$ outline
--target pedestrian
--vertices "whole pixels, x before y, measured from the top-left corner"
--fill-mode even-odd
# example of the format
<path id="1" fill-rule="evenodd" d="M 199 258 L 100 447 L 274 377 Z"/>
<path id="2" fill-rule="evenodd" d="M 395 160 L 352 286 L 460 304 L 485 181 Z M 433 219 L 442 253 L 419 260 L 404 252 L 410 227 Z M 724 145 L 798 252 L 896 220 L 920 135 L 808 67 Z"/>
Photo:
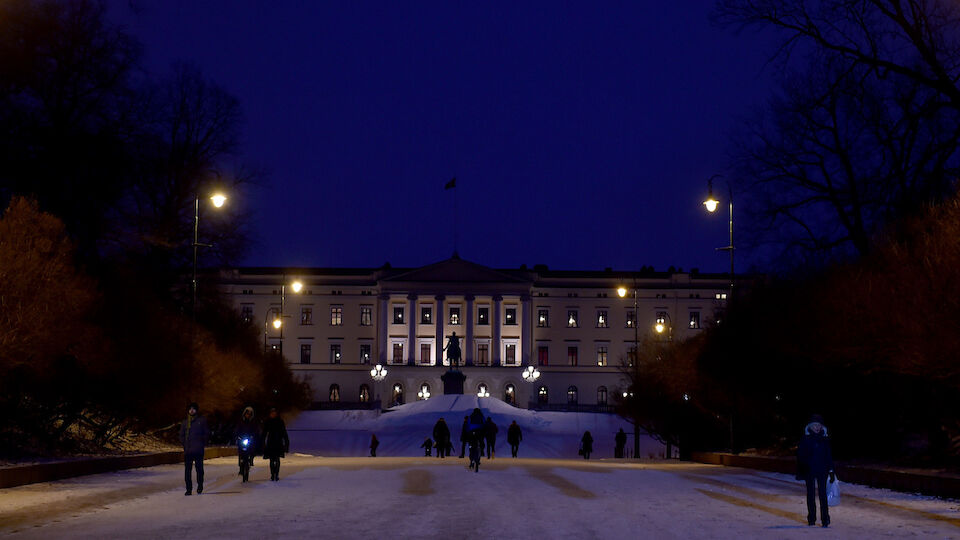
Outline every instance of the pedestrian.
<path id="1" fill-rule="evenodd" d="M 461 430 L 460 437 L 461 447 L 460 458 L 464 458 L 469 438 L 470 428 L 469 420 L 469 416 L 464 416 L 464 421 Z"/>
<path id="2" fill-rule="evenodd" d="M 625 458 L 625 447 L 627 440 L 627 436 L 622 427 L 621 427 L 615 436 L 615 458 Z"/>
<path id="3" fill-rule="evenodd" d="M 487 459 L 492 459 L 494 455 L 494 451 L 497 433 L 498 433 L 498 428 L 491 417 L 487 417 L 483 432 L 486 444 Z"/>
<path id="4" fill-rule="evenodd" d="M 376 457 L 376 450 L 379 445 L 379 442 L 375 434 L 371 434 L 370 452 L 370 456 L 372 457 Z"/>
<path id="5" fill-rule="evenodd" d="M 477 472 L 479 471 L 479 466 L 482 454 L 482 442 L 483 437 L 479 431 L 471 431 L 469 439 L 469 454 L 470 462 L 467 468 L 470 468 Z"/>
<path id="6" fill-rule="evenodd" d="M 285 457 L 285 453 L 289 451 L 289 440 L 284 421 L 278 414 L 276 408 L 270 408 L 269 417 L 265 422 L 261 445 L 264 450 L 264 459 L 269 459 L 270 465 L 271 481 L 279 481 L 280 458 Z"/>
<path id="7" fill-rule="evenodd" d="M 180 440 L 184 449 L 185 479 L 185 496 L 192 496 L 192 469 L 196 468 L 197 494 L 201 494 L 203 490 L 204 468 L 203 470 L 204 450 L 209 438 L 209 431 L 206 419 L 199 414 L 198 403 L 194 402 L 188 405 L 188 415 L 181 425 L 180 434 Z"/>
<path id="8" fill-rule="evenodd" d="M 514 419 L 508 428 L 507 435 L 507 441 L 511 448 L 511 453 L 513 458 L 518 457 L 518 451 L 519 445 L 522 439 L 522 433 L 520 428 Z"/>
<path id="9" fill-rule="evenodd" d="M 434 443 L 428 436 L 420 447 L 425 449 L 425 456 L 431 456 L 431 453 Z M 439 453 L 439 448 L 438 451 Z"/>
<path id="10" fill-rule="evenodd" d="M 474 408 L 469 417 L 470 423 L 470 429 L 471 433 L 481 433 L 485 423 L 485 420 L 482 411 L 478 408 Z M 481 450 L 481 454 L 483 451 L 483 444 L 484 438 L 480 435 L 479 440 Z"/>
<path id="11" fill-rule="evenodd" d="M 581 441 L 581 453 L 585 459 L 589 459 L 592 451 L 593 438 L 589 430 L 583 434 Z"/>
<path id="12" fill-rule="evenodd" d="M 440 458 L 444 458 L 447 450 L 450 437 L 449 427 L 446 425 L 445 421 L 441 416 L 436 423 L 433 429 L 433 435 L 438 450 L 437 457 Z"/>
<path id="13" fill-rule="evenodd" d="M 830 521 L 827 500 L 827 481 L 828 475 L 831 482 L 835 480 L 834 467 L 827 430 L 823 423 L 823 417 L 815 414 L 810 419 L 804 430 L 804 434 L 799 443 L 797 453 L 797 463 L 798 469 L 796 478 L 804 481 L 806 486 L 807 506 L 808 511 L 807 520 L 809 526 L 814 526 L 816 522 L 816 513 L 815 488 L 820 505 L 822 527 L 829 527 Z"/>

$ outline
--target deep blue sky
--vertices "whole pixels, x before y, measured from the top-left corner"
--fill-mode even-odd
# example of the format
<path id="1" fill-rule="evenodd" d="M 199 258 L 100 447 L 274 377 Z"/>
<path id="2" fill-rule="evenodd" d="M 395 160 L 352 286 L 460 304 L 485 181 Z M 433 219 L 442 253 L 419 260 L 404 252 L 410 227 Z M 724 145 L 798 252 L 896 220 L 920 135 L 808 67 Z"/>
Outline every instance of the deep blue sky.
<path id="1" fill-rule="evenodd" d="M 250 265 L 358 266 L 419 266 L 449 257 L 453 249 L 453 191 L 443 191 L 444 183 L 456 175 L 460 215 L 459 250 L 461 257 L 497 268 L 543 263 L 554 269 L 638 269 L 641 265 L 698 267 L 703 271 L 727 271 L 728 256 L 713 249 L 727 244 L 726 211 L 708 215 L 701 205 L 708 177 L 724 170 L 726 137 L 754 103 L 767 99 L 770 75 L 763 65 L 772 50 L 756 36 L 713 27 L 708 19 L 712 0 L 672 2 L 354 2 L 218 0 L 115 0 L 111 15 L 144 43 L 148 68 L 164 75 L 176 60 L 189 61 L 240 99 L 244 109 L 244 160 L 269 172 L 269 184 L 242 195 L 255 215 L 256 244 L 243 263 Z"/>

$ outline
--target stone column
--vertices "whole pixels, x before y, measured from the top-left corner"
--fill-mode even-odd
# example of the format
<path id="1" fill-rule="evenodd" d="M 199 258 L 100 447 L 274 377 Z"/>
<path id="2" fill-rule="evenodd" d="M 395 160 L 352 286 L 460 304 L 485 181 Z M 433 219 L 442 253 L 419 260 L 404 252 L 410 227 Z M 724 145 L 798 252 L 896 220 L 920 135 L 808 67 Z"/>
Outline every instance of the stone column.
<path id="1" fill-rule="evenodd" d="M 442 366 L 443 362 L 444 332 L 443 334 L 444 324 L 444 302 L 445 296 L 441 294 L 435 296 L 436 304 L 435 322 L 436 328 L 436 350 L 435 357 L 437 366 Z"/>
<path id="2" fill-rule="evenodd" d="M 465 317 L 466 330 L 465 337 L 462 348 L 462 355 L 464 359 L 464 365 L 469 366 L 473 366 L 473 323 L 474 295 L 468 294 L 464 296 L 466 301 L 465 310 L 466 310 Z"/>
<path id="3" fill-rule="evenodd" d="M 407 296 L 408 301 L 407 320 L 408 330 L 407 365 L 412 366 L 416 366 L 416 307 L 417 295 L 412 293 Z"/>
<path id="4" fill-rule="evenodd" d="M 389 325 L 388 312 L 390 307 L 388 294 L 381 294 L 379 297 L 379 311 L 377 335 L 378 335 L 378 363 L 386 365 L 388 356 L 388 345 Z"/>
<path id="5" fill-rule="evenodd" d="M 521 366 L 525 366 L 529 365 L 531 361 L 533 315 L 531 305 L 531 297 L 525 294 L 521 296 L 521 307 L 522 313 L 520 317 L 522 344 Z"/>
<path id="6" fill-rule="evenodd" d="M 501 331 L 501 308 L 502 296 L 496 295 L 492 297 L 494 301 L 493 310 L 493 315 L 492 319 L 493 329 L 491 347 L 492 360 L 491 365 L 496 367 L 501 365 L 500 347 Z"/>

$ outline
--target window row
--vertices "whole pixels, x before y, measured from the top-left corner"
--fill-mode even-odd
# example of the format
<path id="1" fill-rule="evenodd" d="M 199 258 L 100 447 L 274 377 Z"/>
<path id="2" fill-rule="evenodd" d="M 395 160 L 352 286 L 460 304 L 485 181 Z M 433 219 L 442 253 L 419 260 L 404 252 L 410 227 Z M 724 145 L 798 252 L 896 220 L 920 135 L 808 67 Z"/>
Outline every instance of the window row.
<path id="1" fill-rule="evenodd" d="M 595 358 L 597 366 L 604 367 L 609 365 L 609 347 L 605 345 L 595 347 L 596 356 Z M 572 366 L 579 366 L 579 351 L 580 347 L 576 345 L 567 346 L 567 360 L 565 365 Z M 538 346 L 537 351 L 537 364 L 540 366 L 547 366 L 551 365 L 550 360 L 549 347 L 545 346 Z M 634 350 L 631 345 L 628 355 L 632 355 Z"/>
<path id="2" fill-rule="evenodd" d="M 342 344 L 337 343 L 329 345 L 329 358 L 328 363 L 333 364 L 338 364 L 342 363 Z M 300 364 L 312 364 L 312 344 L 305 343 L 300 344 Z M 371 343 L 360 344 L 358 358 L 360 364 L 370 364 L 371 360 Z"/>
<path id="3" fill-rule="evenodd" d="M 462 324 L 461 308 L 458 306 L 452 306 L 448 308 L 448 325 L 457 326 Z M 406 313 L 406 306 L 402 304 L 393 304 L 393 324 L 406 324 L 405 311 Z M 504 307 L 504 320 L 503 324 L 509 326 L 518 325 L 517 307 Z M 433 318 L 433 306 L 419 306 L 420 311 L 419 324 L 432 324 L 435 322 Z M 490 324 L 490 310 L 489 306 L 479 306 L 477 309 L 477 325 L 484 326 Z"/>
<path id="4" fill-rule="evenodd" d="M 580 321 L 579 310 L 575 309 L 567 309 L 566 328 L 578 328 L 581 326 Z M 608 314 L 608 310 L 597 310 L 595 320 L 596 328 L 610 328 L 610 319 Z M 538 308 L 537 313 L 537 326 L 543 328 L 550 327 L 550 309 Z M 701 326 L 701 320 L 700 311 L 690 311 L 688 321 L 689 328 L 698 330 Z M 633 328 L 637 324 L 636 319 L 636 311 L 627 309 L 625 319 L 625 328 Z M 658 311 L 655 319 L 658 323 L 668 318 L 666 312 Z"/>
<path id="5" fill-rule="evenodd" d="M 473 364 L 479 366 L 487 366 L 491 364 L 491 360 L 489 347 L 489 343 L 477 343 Z M 501 364 L 507 366 L 512 366 L 519 365 L 516 343 L 504 343 L 503 355 Z M 391 353 L 389 360 L 390 364 L 400 365 L 406 363 L 406 358 L 404 355 L 404 342 L 392 342 Z M 430 343 L 420 343 L 419 350 L 419 356 L 414 360 L 419 364 L 433 364 L 433 342 Z M 448 361 L 445 359 L 443 364 L 447 365 Z"/>
<path id="6" fill-rule="evenodd" d="M 342 305 L 330 306 L 330 313 L 329 324 L 332 326 L 342 326 L 344 323 L 344 309 Z M 300 305 L 300 325 L 314 325 L 314 309 L 312 305 Z M 359 326 L 373 326 L 372 306 L 361 306 L 360 309 Z M 254 304 L 241 304 L 241 317 L 244 322 L 252 323 L 254 319 Z M 272 307 L 268 310 L 266 320 L 269 321 L 281 318 L 280 307 Z"/>
<path id="7" fill-rule="evenodd" d="M 537 391 L 537 405 L 547 405 L 549 402 L 549 390 L 547 386 L 541 384 Z M 567 404 L 575 405 L 579 403 L 579 395 L 577 386 L 572 385 L 567 388 Z M 608 405 L 608 391 L 606 386 L 601 386 L 597 388 L 596 405 Z"/>

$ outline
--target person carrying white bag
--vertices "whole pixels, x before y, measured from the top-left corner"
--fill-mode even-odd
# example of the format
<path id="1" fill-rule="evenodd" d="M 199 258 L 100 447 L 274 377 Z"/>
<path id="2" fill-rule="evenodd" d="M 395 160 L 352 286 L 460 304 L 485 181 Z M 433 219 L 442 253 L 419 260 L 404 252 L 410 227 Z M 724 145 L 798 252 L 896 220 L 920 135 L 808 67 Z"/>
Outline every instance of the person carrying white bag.
<path id="1" fill-rule="evenodd" d="M 804 430 L 804 434 L 798 446 L 797 455 L 797 464 L 798 468 L 796 479 L 805 481 L 808 513 L 807 518 L 808 525 L 812 526 L 816 524 L 816 498 L 819 498 L 820 506 L 821 523 L 822 527 L 828 527 L 830 523 L 827 481 L 828 475 L 831 482 L 836 486 L 836 479 L 828 435 L 823 423 L 823 418 L 819 415 L 813 415 Z M 839 491 L 837 487 L 837 500 L 839 500 Z"/>

